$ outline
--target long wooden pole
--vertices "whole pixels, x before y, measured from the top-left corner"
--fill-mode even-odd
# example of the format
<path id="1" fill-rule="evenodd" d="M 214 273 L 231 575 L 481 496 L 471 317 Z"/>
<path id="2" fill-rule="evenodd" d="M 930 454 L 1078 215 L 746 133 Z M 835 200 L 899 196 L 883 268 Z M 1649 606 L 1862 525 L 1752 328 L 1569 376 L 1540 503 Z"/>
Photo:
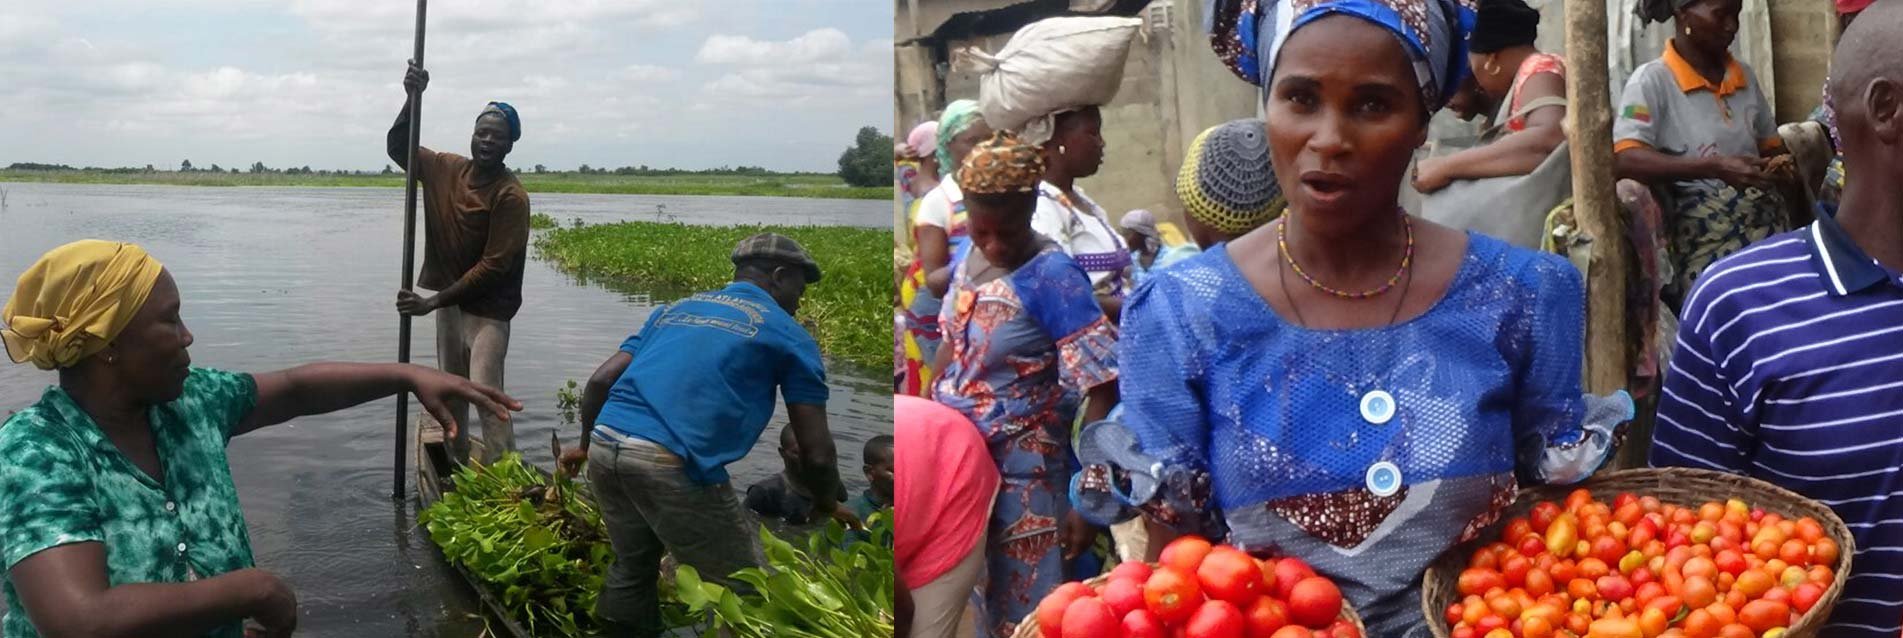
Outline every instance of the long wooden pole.
<path id="1" fill-rule="evenodd" d="M 1615 199 L 1611 132 L 1612 124 L 1611 101 L 1609 94 L 1606 2 L 1573 1 L 1565 3 L 1566 49 L 1569 62 L 1566 75 L 1569 103 L 1567 122 L 1570 144 L 1575 219 L 1592 240 L 1588 281 L 1586 352 L 1588 390 L 1599 395 L 1626 388 L 1629 376 L 1626 318 L 1627 244 L 1625 226 Z"/>
<path id="2" fill-rule="evenodd" d="M 409 134 L 405 167 L 406 180 L 401 289 L 409 290 L 413 287 L 417 197 L 416 158 L 420 135 L 421 92 L 409 94 Z M 405 469 L 409 434 L 408 415 L 409 393 L 399 393 L 396 413 L 393 500 L 402 500 L 405 496 Z M 423 68 L 426 13 L 426 0 L 417 0 L 413 60 L 417 67 Z M 400 363 L 410 363 L 412 321 L 408 314 L 400 313 L 398 359 Z"/>

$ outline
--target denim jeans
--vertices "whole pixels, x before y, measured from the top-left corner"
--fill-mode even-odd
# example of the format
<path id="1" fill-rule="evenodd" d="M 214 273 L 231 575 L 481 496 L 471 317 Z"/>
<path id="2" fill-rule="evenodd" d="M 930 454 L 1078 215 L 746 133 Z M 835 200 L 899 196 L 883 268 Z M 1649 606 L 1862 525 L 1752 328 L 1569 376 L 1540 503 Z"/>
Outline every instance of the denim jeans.
<path id="1" fill-rule="evenodd" d="M 662 555 L 670 552 L 678 563 L 693 567 L 703 579 L 744 593 L 752 588 L 730 577 L 737 570 L 766 565 L 758 534 L 758 523 L 744 511 L 730 484 L 702 485 L 692 482 L 684 472 L 682 459 L 658 444 L 639 439 L 606 436 L 598 432 L 593 437 L 587 466 L 588 477 L 608 531 L 616 560 L 609 572 L 596 605 L 596 615 L 619 630 L 643 638 L 658 636 L 662 630 L 657 586 Z"/>

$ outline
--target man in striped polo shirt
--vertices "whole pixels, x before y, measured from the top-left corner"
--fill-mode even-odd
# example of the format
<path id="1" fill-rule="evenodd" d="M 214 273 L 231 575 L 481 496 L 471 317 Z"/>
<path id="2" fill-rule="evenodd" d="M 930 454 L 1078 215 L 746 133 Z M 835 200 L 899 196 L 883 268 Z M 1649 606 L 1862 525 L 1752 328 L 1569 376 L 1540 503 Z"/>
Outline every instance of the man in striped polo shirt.
<path id="1" fill-rule="evenodd" d="M 1854 167 L 1839 209 L 1823 208 L 1812 226 L 1770 238 L 1719 262 L 1704 273 L 1688 298 L 1660 408 L 1651 464 L 1726 470 L 1767 480 L 1828 505 L 1847 523 L 1858 544 L 1853 567 L 1824 636 L 1896 636 L 1903 627 L 1903 273 L 1903 197 L 1894 187 L 1903 181 L 1903 37 L 1903 2 L 1878 2 L 1852 25 L 1837 48 L 1832 91 L 1844 144 L 1844 164 Z"/>
<path id="2" fill-rule="evenodd" d="M 1714 264 L 1698 281 L 1688 299 L 1659 410 L 1652 465 L 1712 468 L 1751 475 L 1831 506 L 1848 525 L 1857 543 L 1852 570 L 1824 636 L 1895 638 L 1903 628 L 1903 275 L 1903 199 L 1894 188 L 1903 181 L 1903 37 L 1903 2 L 1879 2 L 1847 30 L 1836 54 L 1832 94 L 1838 109 L 1846 165 L 1855 165 L 1838 209 L 1824 208 L 1810 226 L 1766 240 Z"/>

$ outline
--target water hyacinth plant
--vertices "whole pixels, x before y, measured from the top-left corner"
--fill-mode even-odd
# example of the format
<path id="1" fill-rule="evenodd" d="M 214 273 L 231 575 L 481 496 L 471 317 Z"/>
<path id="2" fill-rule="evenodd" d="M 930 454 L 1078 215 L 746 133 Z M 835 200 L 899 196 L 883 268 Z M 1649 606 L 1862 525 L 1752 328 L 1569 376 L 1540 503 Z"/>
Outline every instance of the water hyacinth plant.
<path id="1" fill-rule="evenodd" d="M 523 463 L 519 455 L 512 452 L 490 465 L 472 463 L 455 473 L 455 489 L 418 516 L 446 558 L 488 584 L 514 621 L 535 636 L 584 636 L 594 629 L 593 608 L 613 555 L 599 511 L 580 492 L 574 482 L 562 477 L 551 478 Z"/>
<path id="2" fill-rule="evenodd" d="M 738 638 L 855 638 L 894 635 L 894 553 L 892 549 L 892 525 L 887 511 L 868 520 L 869 535 L 849 533 L 833 520 L 825 530 L 809 536 L 803 549 L 776 537 L 763 527 L 760 533 L 770 568 L 741 570 L 733 576 L 753 589 L 743 594 L 703 580 L 692 567 L 682 566 L 677 570 L 675 595 L 693 611 L 712 615 L 713 625 L 702 633 L 703 638 L 715 638 L 723 630 Z"/>
<path id="3" fill-rule="evenodd" d="M 818 260 L 825 278 L 809 288 L 798 315 L 830 357 L 868 366 L 890 365 L 892 346 L 892 318 L 889 303 L 892 293 L 892 265 L 889 256 L 890 230 L 821 226 L 701 226 L 672 223 L 633 221 L 544 230 L 535 240 L 540 257 L 583 279 L 598 279 L 626 292 L 650 293 L 660 300 L 720 288 L 732 280 L 733 266 L 728 258 L 738 241 L 759 232 L 776 232 L 796 239 Z"/>

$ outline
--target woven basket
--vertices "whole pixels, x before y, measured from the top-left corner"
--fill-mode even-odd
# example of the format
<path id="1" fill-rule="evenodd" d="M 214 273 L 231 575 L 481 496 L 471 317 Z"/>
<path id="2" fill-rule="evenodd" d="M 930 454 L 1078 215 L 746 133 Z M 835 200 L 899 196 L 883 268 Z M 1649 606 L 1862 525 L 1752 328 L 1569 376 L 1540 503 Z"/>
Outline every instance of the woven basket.
<path id="1" fill-rule="evenodd" d="M 1040 638 L 1039 627 L 1034 611 L 1023 619 L 1012 634 L 1012 638 Z M 1370 638 L 1362 621 L 1351 605 L 1344 600 L 1342 606 L 1341 618 L 1346 619 L 1357 629 L 1357 633 L 1365 638 Z M 1093 589 L 1097 589 L 1109 580 L 1110 574 L 1105 574 L 1082 582 Z M 1151 568 L 1156 568 L 1158 564 L 1150 563 Z"/>
<path id="2" fill-rule="evenodd" d="M 1498 539 L 1506 523 L 1514 517 L 1526 516 L 1534 505 L 1542 501 L 1562 502 L 1573 489 L 1586 488 L 1601 500 L 1622 492 L 1654 497 L 1667 504 L 1695 507 L 1711 501 L 1721 502 L 1734 498 L 1793 520 L 1807 516 L 1817 520 L 1840 548 L 1837 564 L 1833 566 L 1835 578 L 1816 605 L 1783 635 L 1787 638 L 1811 638 L 1818 636 L 1845 583 L 1855 551 L 1854 541 L 1843 521 L 1827 506 L 1766 482 L 1733 474 L 1689 468 L 1615 470 L 1598 474 L 1579 484 L 1562 486 L 1540 486 L 1522 490 L 1500 521 L 1482 531 L 1477 538 L 1444 552 L 1427 570 L 1423 578 L 1422 606 L 1428 625 L 1436 638 L 1450 638 L 1444 610 L 1461 599 L 1456 587 L 1458 577 L 1474 551 Z"/>

